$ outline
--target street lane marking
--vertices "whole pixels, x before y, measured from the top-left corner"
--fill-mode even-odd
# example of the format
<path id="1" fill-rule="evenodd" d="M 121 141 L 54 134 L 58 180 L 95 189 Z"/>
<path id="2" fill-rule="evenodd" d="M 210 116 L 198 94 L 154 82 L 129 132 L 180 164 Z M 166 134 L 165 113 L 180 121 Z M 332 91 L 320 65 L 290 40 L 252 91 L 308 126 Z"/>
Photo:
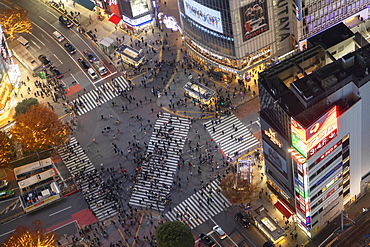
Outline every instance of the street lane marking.
<path id="1" fill-rule="evenodd" d="M 15 231 L 15 229 L 14 229 L 10 231 L 0 235 L 0 237 L 7 235 Z"/>
<path id="2" fill-rule="evenodd" d="M 34 38 L 40 42 L 44 47 L 45 45 L 45 43 L 44 43 L 38 38 L 33 34 L 31 33 L 30 35 L 34 37 L 32 38 Z M 34 22 L 33 25 L 35 25 Z M 36 26 L 37 26 L 37 25 L 36 24 Z M 39 26 L 39 28 L 40 28 L 40 27 Z"/>
<path id="3" fill-rule="evenodd" d="M 55 55 L 57 54 L 53 54 L 60 63 L 63 64 L 63 62 L 59 59 L 60 58 Z"/>
<path id="4" fill-rule="evenodd" d="M 69 207 L 62 209 L 49 215 L 50 217 L 54 215 L 69 209 L 73 206 L 69 206 Z"/>

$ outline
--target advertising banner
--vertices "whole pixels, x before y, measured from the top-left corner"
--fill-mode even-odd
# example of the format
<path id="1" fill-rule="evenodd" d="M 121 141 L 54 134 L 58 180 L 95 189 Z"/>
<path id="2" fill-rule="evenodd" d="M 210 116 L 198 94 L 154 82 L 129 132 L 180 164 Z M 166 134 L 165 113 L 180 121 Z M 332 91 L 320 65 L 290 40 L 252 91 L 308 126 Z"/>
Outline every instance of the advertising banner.
<path id="1" fill-rule="evenodd" d="M 185 14 L 193 20 L 198 23 L 214 31 L 221 33 L 223 33 L 222 21 L 220 12 L 202 5 L 192 0 L 184 0 L 184 4 Z"/>
<path id="2" fill-rule="evenodd" d="M 268 161 L 272 164 L 285 176 L 287 175 L 287 165 L 285 159 L 272 148 L 269 144 L 264 141 L 263 142 L 263 146 L 265 157 Z"/>
<path id="3" fill-rule="evenodd" d="M 269 30 L 268 17 L 267 0 L 256 0 L 249 4 L 240 8 L 240 12 L 242 28 L 243 32 L 243 41 L 246 41 L 268 30 Z"/>
<path id="4" fill-rule="evenodd" d="M 292 145 L 306 158 L 312 156 L 324 146 L 337 136 L 338 123 L 337 110 L 337 106 L 335 106 L 332 108 L 306 129 L 302 126 L 299 122 L 292 118 L 291 121 Z"/>

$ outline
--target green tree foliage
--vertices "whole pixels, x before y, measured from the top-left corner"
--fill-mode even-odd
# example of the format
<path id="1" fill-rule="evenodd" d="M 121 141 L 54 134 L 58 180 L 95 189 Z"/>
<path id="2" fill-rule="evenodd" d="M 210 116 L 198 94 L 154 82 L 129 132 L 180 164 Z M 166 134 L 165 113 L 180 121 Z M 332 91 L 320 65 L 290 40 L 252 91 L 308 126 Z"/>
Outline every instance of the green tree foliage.
<path id="1" fill-rule="evenodd" d="M 37 99 L 35 98 L 29 98 L 27 99 L 22 100 L 24 101 L 19 102 L 15 108 L 15 116 L 26 113 L 30 106 L 35 105 L 39 105 L 39 103 Z"/>
<path id="2" fill-rule="evenodd" d="M 0 167 L 3 167 L 7 165 L 10 160 L 14 155 L 15 149 L 12 141 L 6 133 L 2 131 L 0 131 Z"/>
<path id="3" fill-rule="evenodd" d="M 170 221 L 172 222 L 167 222 L 158 227 L 156 231 L 156 238 L 158 246 L 159 247 L 194 247 L 195 241 L 192 233 L 190 228 L 182 223 L 183 222 L 175 221 Z"/>

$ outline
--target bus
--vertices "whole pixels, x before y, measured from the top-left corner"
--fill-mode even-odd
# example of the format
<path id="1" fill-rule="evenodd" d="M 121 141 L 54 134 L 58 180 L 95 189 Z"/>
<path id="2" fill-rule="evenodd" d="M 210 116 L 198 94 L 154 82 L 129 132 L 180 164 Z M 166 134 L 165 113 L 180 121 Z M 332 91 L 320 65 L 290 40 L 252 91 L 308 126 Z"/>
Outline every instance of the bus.
<path id="1" fill-rule="evenodd" d="M 42 160 L 35 162 L 22 166 L 14 168 L 14 172 L 16 180 L 19 181 L 23 180 L 29 177 L 45 171 L 54 168 L 54 165 L 50 157 Z"/>
<path id="2" fill-rule="evenodd" d="M 29 177 L 25 179 L 18 182 L 18 185 L 20 189 L 21 193 L 27 192 L 28 191 L 32 189 L 47 183 L 53 181 L 57 178 L 58 178 L 58 174 L 55 168 L 53 168 L 35 175 Z"/>

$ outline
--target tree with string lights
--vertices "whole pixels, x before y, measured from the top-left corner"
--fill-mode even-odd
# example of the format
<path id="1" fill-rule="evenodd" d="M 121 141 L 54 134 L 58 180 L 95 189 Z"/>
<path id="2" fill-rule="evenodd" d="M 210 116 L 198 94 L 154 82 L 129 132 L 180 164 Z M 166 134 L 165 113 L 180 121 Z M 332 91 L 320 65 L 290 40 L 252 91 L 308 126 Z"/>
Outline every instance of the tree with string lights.
<path id="1" fill-rule="evenodd" d="M 45 229 L 43 227 L 43 222 L 40 220 L 36 220 L 32 223 L 32 227 L 31 229 L 23 225 L 17 227 L 15 231 L 3 244 L 6 247 L 52 247 L 56 246 L 57 242 L 56 236 L 55 236 L 54 232 L 50 232 L 46 233 Z"/>
<path id="2" fill-rule="evenodd" d="M 32 28 L 32 24 L 28 16 L 28 12 L 24 9 L 10 8 L 12 9 L 7 9 L 2 11 L 0 14 L 0 24 L 2 27 L 5 33 L 10 39 L 14 39 L 16 34 L 19 33 L 31 33 Z"/>

